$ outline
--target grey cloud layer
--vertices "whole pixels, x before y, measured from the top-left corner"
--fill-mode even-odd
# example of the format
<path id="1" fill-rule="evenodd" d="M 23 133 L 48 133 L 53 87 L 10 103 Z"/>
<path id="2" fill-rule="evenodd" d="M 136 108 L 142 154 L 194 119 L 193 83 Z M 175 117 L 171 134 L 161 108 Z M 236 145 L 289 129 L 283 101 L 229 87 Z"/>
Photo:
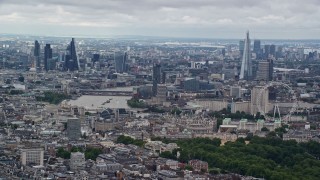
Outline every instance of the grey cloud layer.
<path id="1" fill-rule="evenodd" d="M 27 33 L 54 34 L 58 32 L 61 34 L 69 34 L 75 31 L 80 34 L 91 34 L 96 33 L 100 35 L 107 34 L 128 34 L 149 35 L 172 36 L 215 37 L 230 38 L 242 36 L 245 30 L 249 29 L 263 38 L 320 38 L 320 22 L 317 20 L 320 16 L 319 8 L 320 2 L 316 0 L 271 0 L 267 1 L 253 0 L 93 0 L 89 1 L 71 0 L 31 0 L 27 1 L 23 0 L 0 0 L 0 23 L 4 25 L 3 31 L 24 33 L 23 30 Z"/>

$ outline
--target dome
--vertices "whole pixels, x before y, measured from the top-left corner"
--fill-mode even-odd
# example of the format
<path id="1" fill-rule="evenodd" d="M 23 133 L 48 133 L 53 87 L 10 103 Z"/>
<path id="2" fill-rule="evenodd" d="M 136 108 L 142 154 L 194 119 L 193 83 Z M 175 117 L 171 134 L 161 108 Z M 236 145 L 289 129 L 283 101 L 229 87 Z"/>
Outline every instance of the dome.
<path id="1" fill-rule="evenodd" d="M 30 67 L 29 72 L 36 72 L 36 68 L 31 68 Z"/>

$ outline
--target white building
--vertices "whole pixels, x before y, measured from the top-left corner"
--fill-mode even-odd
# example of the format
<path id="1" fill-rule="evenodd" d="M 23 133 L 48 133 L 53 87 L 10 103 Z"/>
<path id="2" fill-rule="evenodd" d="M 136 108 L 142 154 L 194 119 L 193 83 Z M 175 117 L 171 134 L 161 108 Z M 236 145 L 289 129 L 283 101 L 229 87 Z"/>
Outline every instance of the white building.
<path id="1" fill-rule="evenodd" d="M 22 165 L 38 165 L 43 166 L 44 154 L 44 150 L 41 148 L 35 148 L 33 149 L 21 149 L 21 161 Z"/>
<path id="2" fill-rule="evenodd" d="M 72 154 L 71 152 L 70 163 L 70 169 L 73 171 L 77 170 L 81 170 L 84 169 L 85 163 L 85 157 L 84 153 L 78 152 L 73 152 Z"/>

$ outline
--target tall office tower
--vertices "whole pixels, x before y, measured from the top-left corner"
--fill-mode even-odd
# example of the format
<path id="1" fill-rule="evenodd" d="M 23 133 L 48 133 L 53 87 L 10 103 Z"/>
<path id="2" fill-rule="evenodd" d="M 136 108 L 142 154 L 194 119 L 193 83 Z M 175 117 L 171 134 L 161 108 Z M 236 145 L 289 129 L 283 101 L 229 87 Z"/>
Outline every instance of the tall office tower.
<path id="1" fill-rule="evenodd" d="M 48 59 L 52 59 L 52 49 L 50 45 L 51 44 L 46 44 L 45 48 L 44 59 L 44 67 L 47 72 L 49 69 L 49 62 L 50 60 Z"/>
<path id="2" fill-rule="evenodd" d="M 243 54 L 241 67 L 240 76 L 239 78 L 245 80 L 252 80 L 252 67 L 251 56 L 250 45 L 249 32 L 247 32 L 245 42 L 244 50 Z"/>
<path id="3" fill-rule="evenodd" d="M 81 136 L 81 121 L 77 118 L 69 118 L 67 121 L 67 135 L 70 140 L 78 140 Z"/>
<path id="4" fill-rule="evenodd" d="M 34 64 L 37 70 L 40 70 L 41 66 L 40 68 L 41 64 L 40 59 L 40 44 L 36 39 L 35 43 L 34 52 L 35 62 Z"/>
<path id="5" fill-rule="evenodd" d="M 157 92 L 156 97 L 160 100 L 158 101 L 162 102 L 166 101 L 167 89 L 166 85 L 164 84 L 158 84 L 157 87 Z"/>
<path id="6" fill-rule="evenodd" d="M 273 77 L 273 60 L 269 59 L 265 61 L 260 61 L 258 65 L 257 77 L 256 78 L 257 80 L 272 81 Z"/>
<path id="7" fill-rule="evenodd" d="M 21 161 L 22 165 L 26 166 L 27 165 L 34 165 L 32 166 L 38 165 L 43 166 L 44 156 L 44 150 L 41 148 L 33 148 L 31 149 L 21 149 Z"/>
<path id="8" fill-rule="evenodd" d="M 159 64 L 154 64 L 153 69 L 153 85 L 152 89 L 153 93 L 153 96 L 156 96 L 157 94 L 158 84 L 162 83 L 161 82 L 161 65 Z"/>
<path id="9" fill-rule="evenodd" d="M 115 69 L 117 73 L 122 73 L 127 72 L 127 59 L 128 57 L 127 52 L 116 52 L 114 53 Z"/>
<path id="10" fill-rule="evenodd" d="M 99 61 L 100 59 L 100 54 L 93 54 L 92 62 L 94 63 Z"/>
<path id="11" fill-rule="evenodd" d="M 244 50 L 245 46 L 245 41 L 244 40 L 240 40 L 239 43 L 239 48 L 241 58 L 243 55 Z"/>
<path id="12" fill-rule="evenodd" d="M 259 113 L 265 114 L 268 113 L 269 107 L 268 109 L 269 99 L 269 90 L 264 88 L 263 86 L 257 86 L 253 88 L 251 92 L 251 104 L 250 102 L 251 108 L 251 114 L 254 115 L 258 113 L 260 110 L 263 111 Z M 262 108 L 259 110 L 258 106 L 259 107 Z"/>
<path id="13" fill-rule="evenodd" d="M 65 65 L 67 70 L 73 71 L 76 70 L 80 70 L 80 65 L 76 50 L 75 40 L 73 37 L 72 40 L 68 46 L 66 50 Z"/>
<path id="14" fill-rule="evenodd" d="M 34 49 L 34 56 L 40 56 L 40 45 L 38 41 L 36 39 Z"/>
<path id="15" fill-rule="evenodd" d="M 254 40 L 253 52 L 256 54 L 257 59 L 261 59 L 261 41 L 259 40 Z"/>
<path id="16" fill-rule="evenodd" d="M 276 46 L 272 44 L 271 46 L 270 44 L 270 56 L 271 54 L 274 58 L 276 55 Z"/>
<path id="17" fill-rule="evenodd" d="M 277 46 L 276 59 L 284 57 L 283 56 L 283 47 L 281 46 Z"/>
<path id="18" fill-rule="evenodd" d="M 264 45 L 264 58 L 267 59 L 268 59 L 270 52 L 270 45 Z"/>

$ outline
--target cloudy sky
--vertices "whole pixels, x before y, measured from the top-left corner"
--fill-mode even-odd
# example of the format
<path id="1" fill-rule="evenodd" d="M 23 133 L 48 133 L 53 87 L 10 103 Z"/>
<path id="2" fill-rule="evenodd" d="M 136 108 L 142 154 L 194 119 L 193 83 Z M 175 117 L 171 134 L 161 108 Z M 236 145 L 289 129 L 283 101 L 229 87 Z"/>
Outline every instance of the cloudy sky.
<path id="1" fill-rule="evenodd" d="M 244 38 L 246 30 L 250 30 L 252 38 L 271 39 L 320 39 L 320 0 L 0 0 L 0 33 L 10 33 L 40 35 L 53 35 L 62 36 L 83 35 L 95 37 L 100 36 L 128 35 L 163 36 L 168 37 L 194 37 L 217 38 Z"/>

